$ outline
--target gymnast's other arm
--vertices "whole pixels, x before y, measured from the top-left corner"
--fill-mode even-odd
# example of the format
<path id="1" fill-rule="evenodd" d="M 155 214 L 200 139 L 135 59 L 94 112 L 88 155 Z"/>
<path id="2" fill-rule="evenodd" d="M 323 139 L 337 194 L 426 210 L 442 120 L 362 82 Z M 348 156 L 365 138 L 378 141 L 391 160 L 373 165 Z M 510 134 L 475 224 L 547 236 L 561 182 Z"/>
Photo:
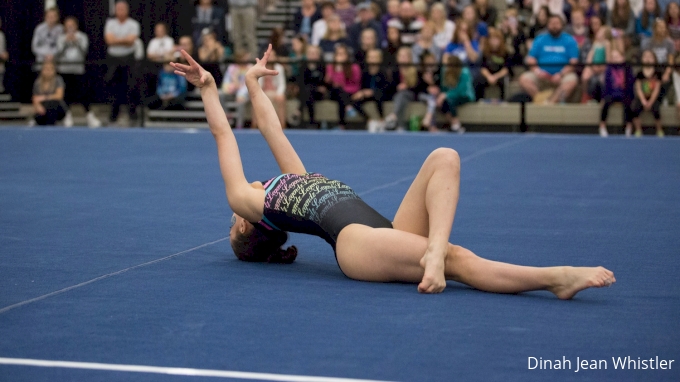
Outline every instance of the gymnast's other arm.
<path id="1" fill-rule="evenodd" d="M 217 143 L 219 163 L 222 175 L 225 183 L 227 198 L 230 206 L 235 213 L 249 221 L 259 221 L 262 217 L 264 202 L 264 190 L 252 187 L 247 181 L 245 177 L 237 143 L 220 102 L 216 84 L 211 74 L 203 69 L 185 50 L 180 51 L 189 65 L 185 65 L 171 62 L 176 74 L 183 76 L 200 90 L 201 95 L 210 129 Z"/>
<path id="2" fill-rule="evenodd" d="M 301 160 L 284 133 L 278 117 L 274 108 L 271 102 L 262 89 L 258 81 L 259 78 L 265 76 L 274 76 L 278 74 L 278 71 L 267 69 L 266 65 L 272 48 L 270 44 L 262 59 L 256 59 L 257 63 L 249 69 L 246 75 L 246 83 L 253 108 L 253 117 L 258 119 L 257 124 L 261 133 L 267 142 L 273 155 L 279 166 L 282 173 L 305 174 L 306 170 Z"/>

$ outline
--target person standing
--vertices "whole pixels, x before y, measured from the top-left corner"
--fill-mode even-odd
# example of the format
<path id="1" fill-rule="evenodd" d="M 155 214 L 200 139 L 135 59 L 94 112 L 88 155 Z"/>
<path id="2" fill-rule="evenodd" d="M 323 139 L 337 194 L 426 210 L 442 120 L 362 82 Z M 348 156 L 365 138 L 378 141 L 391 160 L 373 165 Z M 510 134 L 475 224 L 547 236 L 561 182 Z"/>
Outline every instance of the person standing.
<path id="1" fill-rule="evenodd" d="M 130 120 L 136 120 L 136 108 L 130 96 L 131 88 L 131 68 L 135 62 L 135 41 L 140 37 L 140 24 L 135 20 L 129 17 L 129 6 L 126 1 L 120 0 L 115 3 L 115 17 L 106 21 L 104 35 L 107 47 L 107 53 L 108 69 L 104 79 L 110 87 L 112 102 L 112 106 L 109 119 L 111 123 L 117 120 L 121 105 L 126 102 L 129 106 Z"/>
<path id="2" fill-rule="evenodd" d="M 258 55 L 258 50 L 256 38 L 256 31 L 255 27 L 257 22 L 257 0 L 229 0 L 230 13 L 232 22 L 232 38 L 234 45 L 234 50 L 246 50 L 254 57 Z"/>
<path id="3" fill-rule="evenodd" d="M 41 71 L 42 62 L 52 60 L 57 51 L 57 41 L 59 36 L 63 34 L 63 26 L 59 23 L 60 15 L 57 8 L 50 8 L 45 12 L 44 21 L 35 28 L 32 40 L 31 47 L 32 51 L 35 56 L 36 63 L 32 69 L 37 72 Z"/>
<path id="4" fill-rule="evenodd" d="M 89 45 L 89 40 L 87 35 L 78 29 L 78 20 L 74 17 L 67 17 L 64 23 L 64 34 L 58 37 L 57 46 L 56 61 L 59 63 L 58 70 L 64 80 L 65 86 L 65 101 L 68 106 L 74 103 L 81 103 L 87 112 L 87 120 L 88 126 L 93 128 L 100 127 L 101 123 L 90 109 L 90 102 L 89 87 L 85 73 L 85 61 L 87 56 Z M 64 125 L 68 127 L 73 126 L 73 119 L 70 110 L 67 110 L 64 120 Z"/>
<path id="5" fill-rule="evenodd" d="M 225 11 L 220 7 L 213 5 L 213 0 L 200 0 L 196 8 L 196 12 L 195 16 L 192 20 L 193 29 L 192 36 L 195 45 L 199 45 L 203 34 L 206 29 L 214 32 L 218 41 L 222 43 L 226 42 L 224 19 Z"/>

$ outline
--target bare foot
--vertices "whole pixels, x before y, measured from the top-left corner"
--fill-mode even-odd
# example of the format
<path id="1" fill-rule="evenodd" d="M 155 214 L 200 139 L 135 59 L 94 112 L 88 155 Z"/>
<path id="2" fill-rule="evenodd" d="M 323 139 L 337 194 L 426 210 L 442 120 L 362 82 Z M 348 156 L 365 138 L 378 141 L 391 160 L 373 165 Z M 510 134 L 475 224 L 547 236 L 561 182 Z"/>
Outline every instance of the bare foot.
<path id="1" fill-rule="evenodd" d="M 418 291 L 421 293 L 439 293 L 443 291 L 446 286 L 445 273 L 445 265 L 446 249 L 442 255 L 442 251 L 432 251 L 428 249 L 425 254 L 420 260 L 420 264 L 425 270 L 423 278 L 421 282 L 418 286 Z"/>
<path id="2" fill-rule="evenodd" d="M 616 280 L 612 272 L 602 267 L 562 267 L 560 270 L 561 274 L 556 285 L 547 289 L 561 299 L 571 299 L 580 291 L 592 287 L 598 287 L 611 286 Z"/>

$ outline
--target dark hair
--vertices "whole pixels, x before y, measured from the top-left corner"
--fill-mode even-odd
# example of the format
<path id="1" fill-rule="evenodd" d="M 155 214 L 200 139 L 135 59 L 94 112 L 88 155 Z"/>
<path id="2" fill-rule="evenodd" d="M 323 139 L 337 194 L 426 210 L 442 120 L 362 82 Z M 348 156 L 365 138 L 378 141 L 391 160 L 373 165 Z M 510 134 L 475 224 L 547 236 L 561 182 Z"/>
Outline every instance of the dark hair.
<path id="1" fill-rule="evenodd" d="M 643 10 L 640 17 L 641 19 L 641 24 L 643 29 L 647 29 L 650 25 L 649 24 L 650 19 L 649 21 L 650 16 L 653 16 L 654 18 L 658 18 L 661 16 L 658 1 L 655 0 L 655 9 L 651 15 L 647 10 L 643 5 Z"/>
<path id="2" fill-rule="evenodd" d="M 288 234 L 283 231 L 271 231 L 265 232 L 264 228 L 255 225 L 253 230 L 248 234 L 237 233 L 236 238 L 230 242 L 235 255 L 240 261 L 255 262 L 280 263 L 287 264 L 293 263 L 297 256 L 297 248 L 294 246 L 290 246 L 286 249 L 280 248 L 288 240 Z"/>

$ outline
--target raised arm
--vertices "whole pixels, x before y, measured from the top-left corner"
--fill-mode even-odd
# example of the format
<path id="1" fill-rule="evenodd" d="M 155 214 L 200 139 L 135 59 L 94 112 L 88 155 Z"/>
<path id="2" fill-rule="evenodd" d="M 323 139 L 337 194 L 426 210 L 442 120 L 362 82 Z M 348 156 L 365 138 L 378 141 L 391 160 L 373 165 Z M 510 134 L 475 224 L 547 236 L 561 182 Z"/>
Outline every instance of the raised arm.
<path id="1" fill-rule="evenodd" d="M 279 72 L 265 68 L 272 48 L 270 44 L 268 49 L 261 60 L 256 58 L 257 63 L 249 69 L 246 75 L 246 82 L 253 109 L 253 115 L 257 116 L 259 129 L 269 146 L 279 166 L 282 173 L 305 174 L 306 170 L 302 162 L 284 133 L 275 110 L 271 102 L 262 89 L 259 84 L 258 79 L 264 76 L 276 76 Z"/>
<path id="2" fill-rule="evenodd" d="M 233 211 L 238 215 L 252 222 L 258 221 L 262 218 L 264 203 L 264 190 L 251 187 L 245 177 L 237 143 L 220 102 L 216 84 L 211 74 L 203 69 L 185 50 L 180 51 L 189 65 L 185 65 L 171 62 L 176 74 L 183 76 L 200 90 L 210 129 L 217 143 L 218 155 L 221 172 L 225 183 L 228 202 Z"/>

